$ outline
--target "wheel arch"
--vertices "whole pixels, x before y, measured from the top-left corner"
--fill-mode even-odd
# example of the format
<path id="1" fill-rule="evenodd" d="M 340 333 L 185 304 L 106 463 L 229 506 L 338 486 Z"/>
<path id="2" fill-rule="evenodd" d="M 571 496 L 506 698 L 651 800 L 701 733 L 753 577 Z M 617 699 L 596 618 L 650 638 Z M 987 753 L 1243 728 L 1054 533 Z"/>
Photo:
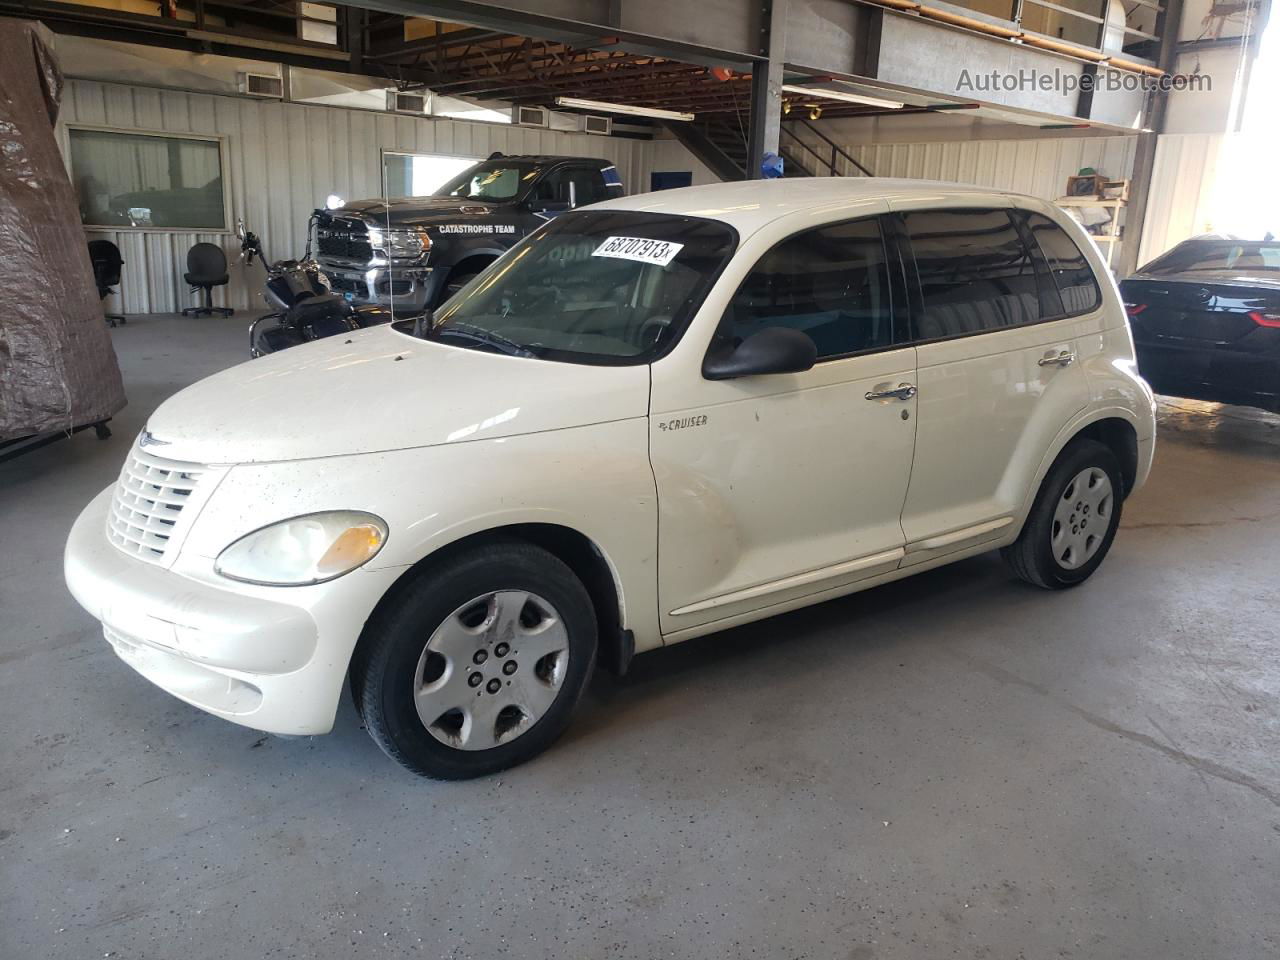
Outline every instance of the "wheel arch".
<path id="1" fill-rule="evenodd" d="M 504 251 L 496 251 L 485 250 L 481 251 L 471 251 L 450 266 L 446 275 L 446 286 L 450 279 L 456 275 L 471 273 L 478 273 L 501 256 Z"/>
<path id="2" fill-rule="evenodd" d="M 1078 429 L 1063 445 L 1062 450 L 1078 437 L 1085 437 L 1096 440 L 1109 448 L 1116 457 L 1121 467 L 1124 488 L 1123 492 L 1126 498 L 1135 486 L 1138 469 L 1138 439 L 1136 430 L 1132 424 L 1122 417 L 1108 416 L 1088 423 Z"/>
<path id="3" fill-rule="evenodd" d="M 624 625 L 622 590 L 617 570 L 602 549 L 582 532 L 561 524 L 540 522 L 517 522 L 497 526 L 467 534 L 438 547 L 405 569 L 379 600 L 367 622 L 372 622 L 380 609 L 396 601 L 424 571 L 448 564 L 452 558 L 477 546 L 515 540 L 538 546 L 564 562 L 583 584 L 591 599 L 598 626 L 598 656 L 601 663 L 617 675 L 625 674 L 635 649 L 633 634 Z M 353 656 L 358 656 L 367 639 L 362 631 Z"/>
<path id="4" fill-rule="evenodd" d="M 1043 456 L 1031 483 L 1027 487 L 1012 537 L 1019 535 L 1028 518 L 1032 506 L 1043 482 L 1053 465 L 1072 441 L 1083 436 L 1105 444 L 1116 456 L 1121 466 L 1125 497 L 1130 493 L 1136 484 L 1141 466 L 1138 433 L 1130 411 L 1114 407 L 1084 412 L 1060 431 Z"/>

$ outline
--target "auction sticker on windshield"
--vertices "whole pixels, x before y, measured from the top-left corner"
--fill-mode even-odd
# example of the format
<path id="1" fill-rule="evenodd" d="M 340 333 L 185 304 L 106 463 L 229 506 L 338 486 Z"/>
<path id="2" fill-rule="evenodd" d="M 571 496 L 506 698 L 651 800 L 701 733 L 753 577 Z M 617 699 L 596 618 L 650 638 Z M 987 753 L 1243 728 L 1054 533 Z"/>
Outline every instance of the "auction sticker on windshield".
<path id="1" fill-rule="evenodd" d="M 592 256 L 616 258 L 667 266 L 683 247 L 683 244 L 634 237 L 610 236 L 592 252 Z"/>

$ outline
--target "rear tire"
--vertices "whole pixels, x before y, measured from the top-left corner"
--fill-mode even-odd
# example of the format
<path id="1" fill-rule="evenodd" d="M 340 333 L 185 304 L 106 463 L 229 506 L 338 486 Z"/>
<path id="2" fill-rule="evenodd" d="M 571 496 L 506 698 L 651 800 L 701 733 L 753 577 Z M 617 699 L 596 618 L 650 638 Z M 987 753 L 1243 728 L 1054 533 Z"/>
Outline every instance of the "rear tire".
<path id="1" fill-rule="evenodd" d="M 418 775 L 449 780 L 482 776 L 524 762 L 548 748 L 567 727 L 595 666 L 597 629 L 593 605 L 584 586 L 564 562 L 543 549 L 515 540 L 481 546 L 451 558 L 447 566 L 427 567 L 369 620 L 350 671 L 353 696 L 369 734 L 390 757 Z"/>
<path id="2" fill-rule="evenodd" d="M 1043 481 L 1019 538 L 1000 552 L 1016 576 L 1025 581 L 1045 589 L 1061 589 L 1081 584 L 1100 566 L 1112 544 L 1120 520 L 1124 487 L 1119 463 L 1109 447 L 1092 439 L 1080 438 L 1071 442 L 1060 454 Z"/>

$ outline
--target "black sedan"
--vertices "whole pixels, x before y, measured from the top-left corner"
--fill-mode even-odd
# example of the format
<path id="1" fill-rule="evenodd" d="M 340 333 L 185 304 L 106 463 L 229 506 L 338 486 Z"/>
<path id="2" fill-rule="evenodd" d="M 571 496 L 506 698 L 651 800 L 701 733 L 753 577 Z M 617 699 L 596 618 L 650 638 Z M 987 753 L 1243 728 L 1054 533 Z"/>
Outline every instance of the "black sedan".
<path id="1" fill-rule="evenodd" d="M 1223 235 L 1203 235 L 1184 241 L 1121 282 L 1120 288 L 1130 319 L 1140 371 L 1157 392 L 1203 400 L 1250 405 L 1280 412 L 1280 241 L 1247 241 Z"/>

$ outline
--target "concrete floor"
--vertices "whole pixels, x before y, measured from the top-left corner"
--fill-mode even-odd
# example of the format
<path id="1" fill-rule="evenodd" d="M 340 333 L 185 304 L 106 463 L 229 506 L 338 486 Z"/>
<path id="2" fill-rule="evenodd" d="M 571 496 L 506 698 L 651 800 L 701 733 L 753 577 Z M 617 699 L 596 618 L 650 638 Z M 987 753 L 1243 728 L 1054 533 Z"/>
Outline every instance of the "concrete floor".
<path id="1" fill-rule="evenodd" d="M 514 957 L 1025 958 L 1259 958 L 1280 956 L 1280 545 L 1280 417 L 1183 401 L 1165 405 L 1152 482 L 1126 506 L 1122 530 L 1101 573 L 1079 590 L 1051 595 L 1013 582 L 994 555 L 638 659 L 625 681 L 598 678 L 571 733 L 539 761 L 488 780 L 448 785 L 414 779 L 389 762 L 366 737 L 348 703 L 328 738 L 272 739 L 207 716 L 156 690 L 118 661 L 62 585 L 60 551 L 76 511 L 113 477 L 147 412 L 181 385 L 245 357 L 245 320 L 138 319 L 114 333 L 131 399 L 108 443 L 85 434 L 0 467 L 0 958 Z"/>

